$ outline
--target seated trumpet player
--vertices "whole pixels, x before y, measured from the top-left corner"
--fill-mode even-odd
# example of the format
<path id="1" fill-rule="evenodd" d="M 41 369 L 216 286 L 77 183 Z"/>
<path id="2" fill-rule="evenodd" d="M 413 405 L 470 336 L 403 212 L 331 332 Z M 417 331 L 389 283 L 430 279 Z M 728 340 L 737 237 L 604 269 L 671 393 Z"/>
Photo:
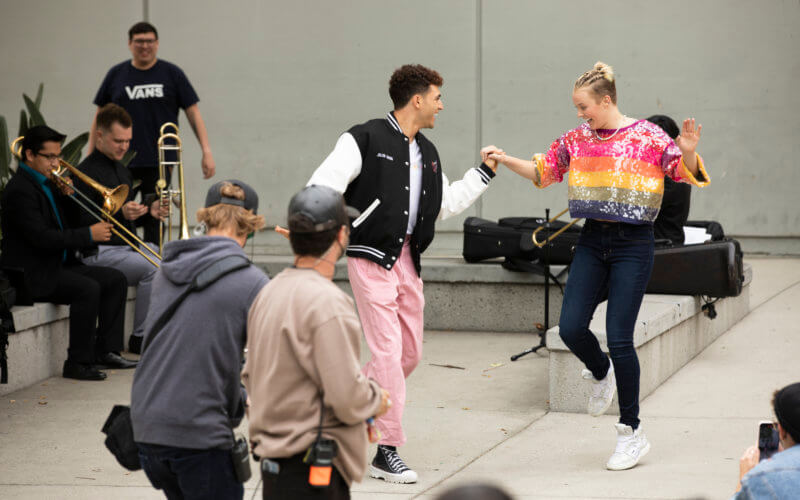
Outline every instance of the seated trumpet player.
<path id="1" fill-rule="evenodd" d="M 65 196 L 73 193 L 67 182 L 55 181 L 51 175 L 59 166 L 62 143 L 65 136 L 46 126 L 37 126 L 29 129 L 22 142 L 18 169 L 7 185 L 0 200 L 2 231 L 1 266 L 20 268 L 24 271 L 24 279 L 33 300 L 70 305 L 68 354 L 63 369 L 63 377 L 84 380 L 104 380 L 106 376 L 97 365 L 115 368 L 132 368 L 136 363 L 121 357 L 119 353 L 123 346 L 124 308 L 128 284 L 124 274 L 113 268 L 83 265 L 75 258 L 75 251 L 97 242 L 110 241 L 112 225 L 104 221 L 81 227 L 68 227 L 64 210 Z"/>
<path id="2" fill-rule="evenodd" d="M 129 343 L 129 351 L 138 354 L 141 350 L 144 320 L 148 311 L 151 285 L 160 257 L 153 245 L 146 248 L 144 242 L 135 237 L 136 228 L 161 217 L 159 200 L 147 200 L 144 205 L 134 201 L 131 171 L 119 162 L 128 150 L 132 136 L 132 121 L 130 115 L 120 106 L 110 103 L 99 109 L 96 118 L 94 149 L 78 166 L 79 170 L 103 186 L 127 185 L 130 193 L 121 208 L 114 216 L 119 225 L 129 230 L 122 233 L 126 239 L 115 234 L 106 242 L 96 242 L 82 251 L 83 264 L 112 267 L 124 273 L 129 286 L 137 286 L 133 330 Z M 74 187 L 90 198 L 99 206 L 103 206 L 103 195 L 77 179 Z M 91 214 L 81 210 L 77 225 L 90 225 L 94 220 Z"/>

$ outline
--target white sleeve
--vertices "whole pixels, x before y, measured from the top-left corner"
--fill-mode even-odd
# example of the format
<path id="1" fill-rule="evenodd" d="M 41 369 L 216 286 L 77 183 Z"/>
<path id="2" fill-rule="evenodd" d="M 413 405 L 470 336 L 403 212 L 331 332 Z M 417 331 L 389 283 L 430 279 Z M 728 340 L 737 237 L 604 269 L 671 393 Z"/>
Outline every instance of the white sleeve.
<path id="1" fill-rule="evenodd" d="M 459 214 L 469 207 L 488 187 L 489 182 L 495 174 L 487 167 L 483 165 L 476 168 L 472 168 L 467 171 L 461 180 L 456 181 L 450 184 L 446 175 L 442 171 L 442 183 L 443 187 L 442 198 L 442 203 L 438 218 L 440 220 Z"/>
<path id="2" fill-rule="evenodd" d="M 350 133 L 346 132 L 340 136 L 333 150 L 313 173 L 307 185 L 323 185 L 331 187 L 341 193 L 345 192 L 349 183 L 359 175 L 362 167 L 362 159 L 360 150 L 354 138 Z"/>

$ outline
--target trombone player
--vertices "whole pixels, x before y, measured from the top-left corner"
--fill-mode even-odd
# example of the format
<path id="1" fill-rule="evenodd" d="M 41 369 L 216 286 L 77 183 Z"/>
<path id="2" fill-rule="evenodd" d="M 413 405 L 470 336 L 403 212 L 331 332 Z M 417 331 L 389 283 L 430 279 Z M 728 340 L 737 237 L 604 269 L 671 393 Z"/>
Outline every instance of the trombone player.
<path id="1" fill-rule="evenodd" d="M 146 205 L 134 201 L 131 172 L 120 163 L 129 147 L 132 135 L 132 121 L 130 115 L 120 106 L 110 103 L 100 108 L 97 114 L 94 135 L 95 150 L 78 165 L 78 169 L 92 179 L 105 186 L 128 185 L 128 198 L 113 218 L 135 236 L 137 227 L 149 220 L 160 219 L 160 200 L 145 200 Z M 144 320 L 148 312 L 151 284 L 159 259 L 153 246 L 149 246 L 153 251 L 144 248 L 144 243 L 126 236 L 127 242 L 117 235 L 113 235 L 108 242 L 97 242 L 82 251 L 82 262 L 87 265 L 112 267 L 124 273 L 129 286 L 137 286 L 133 331 L 129 341 L 129 351 L 138 354 L 141 350 Z M 103 206 L 103 194 L 76 180 L 75 187 L 90 198 L 99 206 Z M 90 225 L 93 221 L 92 216 L 85 211 L 80 211 L 78 225 Z M 144 251 L 145 256 L 134 250 L 131 244 Z"/>
<path id="2" fill-rule="evenodd" d="M 8 183 L 0 199 L 2 231 L 2 253 L 0 260 L 2 267 L 22 268 L 24 279 L 33 301 L 70 305 L 68 354 L 62 372 L 64 377 L 82 380 L 103 380 L 107 375 L 98 369 L 98 364 L 113 368 L 131 368 L 137 364 L 120 356 L 123 345 L 124 312 L 127 284 L 124 273 L 112 268 L 82 265 L 75 257 L 75 251 L 97 242 L 108 242 L 111 236 L 111 224 L 102 222 L 80 227 L 69 227 L 62 207 L 64 195 L 72 191 L 64 182 L 58 189 L 51 179 L 52 171 L 58 167 L 64 135 L 46 126 L 35 126 L 28 130 L 22 144 L 18 170 Z"/>

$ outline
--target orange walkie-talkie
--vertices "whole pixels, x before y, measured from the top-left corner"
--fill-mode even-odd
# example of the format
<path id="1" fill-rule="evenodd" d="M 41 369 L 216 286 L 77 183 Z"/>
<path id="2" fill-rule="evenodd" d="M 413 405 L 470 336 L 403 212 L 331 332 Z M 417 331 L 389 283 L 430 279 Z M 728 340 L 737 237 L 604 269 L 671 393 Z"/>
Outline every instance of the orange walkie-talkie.
<path id="1" fill-rule="evenodd" d="M 309 484 L 314 487 L 320 488 L 324 488 L 330 485 L 332 474 L 333 460 L 336 456 L 338 449 L 336 441 L 328 439 L 322 439 L 322 432 L 324 409 L 323 396 L 320 391 L 320 421 L 316 439 L 308 449 L 302 461 L 309 466 Z"/>
<path id="2" fill-rule="evenodd" d="M 337 452 L 338 447 L 336 441 L 325 439 L 317 439 L 309 448 L 303 460 L 303 462 L 309 465 L 309 484 L 314 487 L 323 488 L 329 486 L 331 481 L 333 462 Z"/>

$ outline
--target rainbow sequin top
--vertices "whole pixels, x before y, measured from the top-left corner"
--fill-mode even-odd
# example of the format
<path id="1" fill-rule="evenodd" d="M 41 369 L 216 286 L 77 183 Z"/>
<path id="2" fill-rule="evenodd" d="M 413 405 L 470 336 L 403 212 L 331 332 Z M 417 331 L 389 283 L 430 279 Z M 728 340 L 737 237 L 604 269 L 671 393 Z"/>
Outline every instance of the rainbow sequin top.
<path id="1" fill-rule="evenodd" d="M 587 123 L 569 131 L 553 143 L 546 154 L 536 154 L 533 159 L 538 171 L 538 178 L 533 183 L 538 187 L 545 187 L 553 183 L 562 181 L 565 173 L 569 172 L 569 187 L 568 194 L 570 215 L 574 218 L 588 218 L 640 224 L 645 223 L 652 224 L 660 210 L 664 187 L 664 175 L 676 181 L 690 183 L 700 187 L 707 185 L 710 179 L 705 170 L 701 157 L 697 155 L 700 178 L 695 178 L 683 162 L 681 152 L 674 142 L 660 127 L 645 120 L 641 120 L 621 129 L 614 134 L 614 130 L 596 130 L 598 135 L 608 140 L 600 140 Z"/>

